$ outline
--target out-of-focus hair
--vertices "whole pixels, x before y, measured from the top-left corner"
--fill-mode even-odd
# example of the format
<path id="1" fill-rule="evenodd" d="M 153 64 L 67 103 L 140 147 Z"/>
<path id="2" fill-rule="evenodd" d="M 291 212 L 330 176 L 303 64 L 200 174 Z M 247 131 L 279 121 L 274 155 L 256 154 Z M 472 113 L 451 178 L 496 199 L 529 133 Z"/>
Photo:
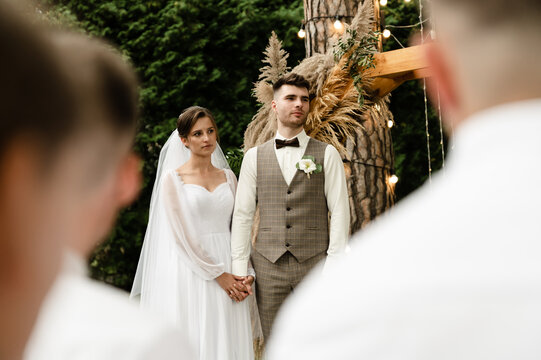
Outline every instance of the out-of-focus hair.
<path id="1" fill-rule="evenodd" d="M 120 53 L 112 46 L 101 40 L 76 33 L 62 32 L 51 32 L 52 41 L 59 53 L 69 77 L 75 88 L 77 111 L 81 128 L 93 128 L 97 125 L 105 126 L 117 133 L 121 133 L 135 129 L 138 117 L 138 82 L 134 71 L 131 65 L 124 61 Z"/>
<path id="2" fill-rule="evenodd" d="M 473 23 L 477 24 L 480 28 L 504 26 L 511 24 L 516 24 L 519 30 L 523 25 L 527 24 L 541 27 L 541 1 L 537 0 L 489 0 L 483 1 L 461 0 L 433 0 L 434 6 L 443 6 L 455 10 L 461 11 L 464 17 L 470 17 Z M 470 35 L 475 37 L 475 34 Z"/>
<path id="3" fill-rule="evenodd" d="M 74 120 L 75 102 L 69 83 L 49 42 L 43 35 L 43 29 L 29 23 L 5 2 L 0 1 L 0 59 L 0 158 L 4 155 L 8 144 L 15 139 L 23 137 L 31 141 L 33 146 L 37 146 L 41 155 L 50 159 L 69 137 L 75 126 Z"/>

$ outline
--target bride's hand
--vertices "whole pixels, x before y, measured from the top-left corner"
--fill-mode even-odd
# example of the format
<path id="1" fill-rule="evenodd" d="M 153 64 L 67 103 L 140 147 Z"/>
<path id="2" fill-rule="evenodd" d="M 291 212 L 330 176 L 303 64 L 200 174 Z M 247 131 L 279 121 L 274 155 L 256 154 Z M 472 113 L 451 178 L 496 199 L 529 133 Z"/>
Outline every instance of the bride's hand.
<path id="1" fill-rule="evenodd" d="M 242 284 L 242 283 L 236 280 L 235 276 L 230 273 L 225 272 L 219 276 L 215 279 L 222 288 L 227 293 L 229 297 L 238 302 L 243 301 L 248 295 L 248 293 L 244 293 L 238 290 Z"/>

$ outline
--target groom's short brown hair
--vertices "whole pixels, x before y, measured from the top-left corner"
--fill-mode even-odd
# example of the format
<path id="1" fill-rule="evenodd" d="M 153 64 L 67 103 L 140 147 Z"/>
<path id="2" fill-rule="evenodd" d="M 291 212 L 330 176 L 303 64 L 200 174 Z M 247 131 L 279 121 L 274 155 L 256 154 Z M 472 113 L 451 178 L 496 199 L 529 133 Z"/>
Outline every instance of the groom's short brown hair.
<path id="1" fill-rule="evenodd" d="M 306 88 L 308 92 L 310 89 L 310 84 L 303 76 L 296 73 L 290 73 L 283 76 L 278 79 L 273 85 L 273 90 L 275 94 L 282 86 L 286 85 L 290 85 L 295 86 L 301 88 Z"/>

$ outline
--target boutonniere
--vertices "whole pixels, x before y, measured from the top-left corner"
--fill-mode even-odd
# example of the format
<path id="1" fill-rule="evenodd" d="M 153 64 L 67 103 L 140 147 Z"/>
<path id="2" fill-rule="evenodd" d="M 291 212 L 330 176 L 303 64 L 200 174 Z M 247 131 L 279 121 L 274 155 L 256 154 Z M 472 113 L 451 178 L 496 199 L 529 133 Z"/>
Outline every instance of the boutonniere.
<path id="1" fill-rule="evenodd" d="M 303 156 L 301 160 L 300 161 L 296 163 L 296 169 L 304 171 L 307 175 L 308 179 L 310 179 L 310 175 L 313 173 L 320 173 L 322 170 L 322 166 L 321 164 L 317 164 L 315 163 L 315 159 L 313 156 L 307 155 L 308 156 Z"/>

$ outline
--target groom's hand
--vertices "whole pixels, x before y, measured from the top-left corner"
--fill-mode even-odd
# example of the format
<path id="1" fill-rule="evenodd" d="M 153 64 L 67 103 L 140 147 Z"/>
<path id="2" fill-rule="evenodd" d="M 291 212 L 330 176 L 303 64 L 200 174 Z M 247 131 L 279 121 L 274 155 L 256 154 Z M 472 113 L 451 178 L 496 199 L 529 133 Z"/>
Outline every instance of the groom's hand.
<path id="1" fill-rule="evenodd" d="M 245 296 L 252 295 L 253 293 L 252 286 L 254 279 L 254 277 L 250 275 L 250 276 L 243 277 L 245 276 L 237 276 L 233 275 L 238 282 L 235 284 L 238 290 L 243 291 L 241 292 L 248 294 Z"/>

